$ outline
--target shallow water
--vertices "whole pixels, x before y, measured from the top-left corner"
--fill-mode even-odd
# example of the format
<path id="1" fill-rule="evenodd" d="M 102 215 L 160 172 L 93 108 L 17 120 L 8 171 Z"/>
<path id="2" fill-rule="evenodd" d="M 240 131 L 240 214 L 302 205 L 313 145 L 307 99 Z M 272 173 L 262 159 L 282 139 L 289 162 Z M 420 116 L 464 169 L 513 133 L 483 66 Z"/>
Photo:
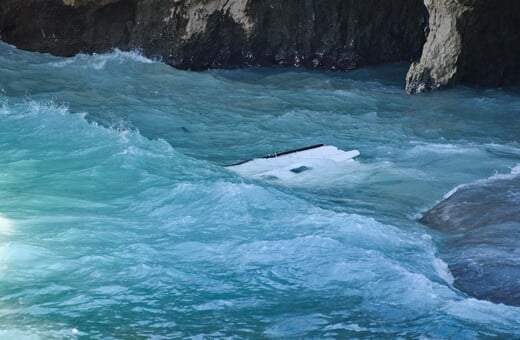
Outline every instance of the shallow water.
<path id="1" fill-rule="evenodd" d="M 400 64 L 341 73 L 304 71 L 290 68 L 274 68 L 194 73 L 176 70 L 133 53 L 118 52 L 66 59 L 22 51 L 0 44 L 0 337 L 97 337 L 101 338 L 197 336 L 210 337 L 413 337 L 422 335 L 430 337 L 520 336 L 520 308 L 478 300 L 457 289 L 443 256 L 446 245 L 444 234 L 421 225 L 415 220 L 457 186 L 513 171 L 520 164 L 520 89 L 514 88 L 491 90 L 460 88 L 417 97 L 403 94 L 405 66 Z M 221 167 L 241 160 L 320 143 L 361 151 L 356 163 L 343 172 L 289 183 L 257 181 L 240 177 Z"/>

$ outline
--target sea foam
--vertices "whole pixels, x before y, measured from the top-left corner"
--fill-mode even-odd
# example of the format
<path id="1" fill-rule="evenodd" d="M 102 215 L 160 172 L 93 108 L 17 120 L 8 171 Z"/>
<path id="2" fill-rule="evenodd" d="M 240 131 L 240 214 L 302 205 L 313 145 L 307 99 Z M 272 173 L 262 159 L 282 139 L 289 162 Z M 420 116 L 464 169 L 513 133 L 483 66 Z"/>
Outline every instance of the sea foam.
<path id="1" fill-rule="evenodd" d="M 108 63 L 113 63 L 122 64 L 130 62 L 135 62 L 149 64 L 159 61 L 157 60 L 151 59 L 144 56 L 141 51 L 137 50 L 129 51 L 122 51 L 116 48 L 111 51 L 112 52 L 101 54 L 95 53 L 91 55 L 81 53 L 71 58 L 50 62 L 50 67 L 62 68 L 74 65 L 79 65 L 86 68 L 90 68 L 96 70 L 103 70 Z"/>
<path id="2" fill-rule="evenodd" d="M 459 190 L 465 188 L 472 186 L 484 185 L 496 180 L 504 180 L 513 179 L 520 175 L 520 162 L 514 166 L 510 168 L 510 172 L 508 174 L 504 174 L 496 172 L 492 175 L 485 179 L 481 179 L 471 183 L 467 183 L 458 185 L 452 189 L 443 196 L 443 199 L 448 199 Z"/>

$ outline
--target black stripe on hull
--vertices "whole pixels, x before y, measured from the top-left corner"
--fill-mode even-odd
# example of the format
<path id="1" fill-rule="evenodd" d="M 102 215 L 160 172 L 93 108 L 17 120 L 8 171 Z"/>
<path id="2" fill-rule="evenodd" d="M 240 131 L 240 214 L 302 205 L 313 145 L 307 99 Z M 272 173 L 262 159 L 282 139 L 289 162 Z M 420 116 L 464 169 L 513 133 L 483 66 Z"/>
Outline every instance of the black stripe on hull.
<path id="1" fill-rule="evenodd" d="M 265 159 L 275 158 L 295 153 L 313 149 L 325 146 L 325 144 L 318 144 L 316 145 L 310 146 L 302 148 L 292 150 L 278 153 L 271 154 L 260 158 Z M 253 160 L 255 159 L 250 159 L 248 160 L 242 161 L 228 166 L 226 167 L 236 166 L 244 164 Z"/>

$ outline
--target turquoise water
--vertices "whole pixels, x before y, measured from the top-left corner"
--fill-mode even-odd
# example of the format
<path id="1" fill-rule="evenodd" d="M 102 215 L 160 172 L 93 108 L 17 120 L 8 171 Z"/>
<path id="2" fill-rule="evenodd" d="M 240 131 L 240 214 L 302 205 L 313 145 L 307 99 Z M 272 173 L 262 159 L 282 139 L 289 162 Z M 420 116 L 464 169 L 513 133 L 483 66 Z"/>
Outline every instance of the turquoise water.
<path id="1" fill-rule="evenodd" d="M 119 52 L 66 59 L 21 51 L 0 44 L 0 338 L 38 338 L 229 337 L 435 337 L 471 338 L 491 336 L 520 337 L 520 308 L 478 300 L 459 290 L 443 257 L 444 235 L 419 224 L 417 218 L 457 185 L 517 172 L 520 162 L 520 90 L 516 88 L 493 90 L 462 88 L 420 96 L 407 96 L 402 92 L 406 65 L 393 65 L 340 73 L 314 72 L 288 68 L 275 68 L 194 73 L 176 70 L 133 53 Z M 221 167 L 245 159 L 319 143 L 362 152 L 357 163 L 343 173 L 293 183 L 265 182 L 241 178 Z"/>

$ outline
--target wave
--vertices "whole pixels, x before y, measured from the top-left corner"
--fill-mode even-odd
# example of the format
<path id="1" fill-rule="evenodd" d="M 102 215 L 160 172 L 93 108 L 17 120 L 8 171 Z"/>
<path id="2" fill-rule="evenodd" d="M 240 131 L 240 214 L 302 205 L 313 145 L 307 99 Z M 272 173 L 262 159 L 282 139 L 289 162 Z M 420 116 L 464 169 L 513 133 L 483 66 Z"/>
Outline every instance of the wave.
<path id="1" fill-rule="evenodd" d="M 143 52 L 138 50 L 128 51 L 123 51 L 116 48 L 110 52 L 101 54 L 95 53 L 93 55 L 80 53 L 73 57 L 57 61 L 50 62 L 49 66 L 57 68 L 64 68 L 70 65 L 78 65 L 85 68 L 90 68 L 96 70 L 103 70 L 108 63 L 112 63 L 121 64 L 129 62 L 133 62 L 145 64 L 149 64 L 157 62 L 160 62 L 160 59 L 153 59 L 145 57 L 142 53 Z"/>
<path id="2" fill-rule="evenodd" d="M 233 177 L 229 173 L 216 165 L 189 157 L 175 150 L 169 143 L 162 139 L 149 139 L 143 136 L 138 129 L 120 119 L 99 123 L 89 118 L 89 114 L 85 112 L 72 113 L 67 105 L 50 100 L 37 101 L 26 98 L 22 100 L 4 100 L 0 109 L 0 117 L 2 124 L 0 131 L 4 131 L 4 141 L 7 146 L 15 135 L 20 141 L 16 148 L 30 150 L 34 153 L 33 160 L 50 161 L 43 157 L 49 154 L 67 161 L 85 161 L 85 165 L 96 167 L 96 162 L 106 163 L 106 159 L 114 160 L 111 166 L 115 168 L 126 163 L 129 167 L 131 161 L 136 168 L 142 168 L 148 165 L 158 167 L 158 173 L 175 170 L 180 171 L 179 175 L 186 176 L 192 175 L 196 178 L 202 178 L 209 173 L 219 177 Z M 21 154 L 10 159 L 11 162 L 27 159 L 27 155 Z M 166 162 L 164 171 L 160 169 L 160 161 Z"/>
<path id="3" fill-rule="evenodd" d="M 150 140 L 143 137 L 138 130 L 122 130 L 118 128 L 108 128 L 86 120 L 85 113 L 72 114 L 67 107 L 53 102 L 23 101 L 5 104 L 2 131 L 17 131 L 17 135 L 23 136 L 17 148 L 27 151 L 18 155 L 13 153 L 7 170 L 15 172 L 16 162 L 29 158 L 36 162 L 41 171 L 22 169 L 14 176 L 25 175 L 27 184 L 17 188 L 20 192 L 31 191 L 34 203 L 58 204 L 73 210 L 85 205 L 104 210 L 111 208 L 110 202 L 96 202 L 97 190 L 119 198 L 134 212 L 164 220 L 177 218 L 177 222 L 191 215 L 191 219 L 186 220 L 189 225 L 206 225 L 208 219 L 220 224 L 223 232 L 234 223 L 242 225 L 255 224 L 254 220 L 247 220 L 252 214 L 261 221 L 269 220 L 276 221 L 278 228 L 285 228 L 297 234 L 305 230 L 320 230 L 320 236 L 298 238 L 280 247 L 290 246 L 294 250 L 311 246 L 318 250 L 322 241 L 327 248 L 342 248 L 341 243 L 350 243 L 357 248 L 378 249 L 381 254 L 392 253 L 387 247 L 394 247 L 397 252 L 410 247 L 423 253 L 428 248 L 427 261 L 431 273 L 438 273 L 440 280 L 449 282 L 448 276 L 435 256 L 435 247 L 430 238 L 416 240 L 415 236 L 396 228 L 359 215 L 332 212 L 318 208 L 302 199 L 294 197 L 275 188 L 254 182 L 248 183 L 217 166 L 182 155 L 163 140 Z M 92 186 L 75 186 L 63 191 L 62 185 L 64 181 L 84 183 Z M 42 192 L 35 192 L 31 187 L 42 187 Z M 181 211 L 175 202 L 184 202 Z M 192 215 L 198 211 L 200 220 Z M 268 248 L 277 245 L 269 241 Z M 272 250 L 280 253 L 284 249 Z M 410 265 L 407 270 L 414 271 Z"/>
<path id="4" fill-rule="evenodd" d="M 479 320 L 479 323 L 485 324 L 491 328 L 497 328 L 504 333 L 508 333 L 513 329 L 517 330 L 515 334 L 518 335 L 518 331 L 520 328 L 520 315 L 519 308 L 501 304 L 496 304 L 488 301 L 475 299 L 476 298 L 467 298 L 467 299 L 451 301 L 447 302 L 443 309 L 449 314 L 456 317 L 461 320 L 472 323 L 475 320 Z"/>
<path id="5" fill-rule="evenodd" d="M 118 50 L 104 55 L 80 55 L 66 60 L 44 55 L 29 54 L 31 60 L 20 67 L 11 57 L 11 77 L 1 85 L 17 89 L 0 95 L 0 207 L 11 225 L 7 244 L 0 245 L 0 254 L 6 266 L 0 284 L 9 291 L 0 297 L 1 307 L 16 306 L 8 317 L 0 317 L 0 328 L 33 326 L 41 321 L 61 320 L 53 329 L 68 336 L 75 330 L 89 337 L 117 336 L 105 330 L 117 328 L 122 322 L 142 328 L 141 336 L 166 334 L 175 328 L 180 336 L 221 328 L 222 324 L 210 315 L 223 315 L 229 330 L 251 328 L 257 334 L 295 336 L 294 328 L 304 325 L 301 337 L 327 337 L 323 329 L 350 331 L 336 334 L 381 337 L 425 334 L 435 338 L 487 323 L 481 304 L 476 304 L 454 286 L 454 274 L 429 231 L 402 216 L 402 211 L 435 197 L 455 184 L 482 177 L 514 159 L 514 150 L 484 145 L 479 140 L 455 142 L 437 152 L 409 142 L 418 139 L 405 128 L 409 122 L 394 115 L 388 120 L 387 107 L 371 100 L 357 111 L 349 93 L 304 93 L 270 80 L 247 88 L 242 84 L 226 84 L 208 74 L 171 72 L 160 64 L 148 68 L 150 61 Z M 321 183 L 302 183 L 295 189 L 240 178 L 211 162 L 223 161 L 234 151 L 245 157 L 285 143 L 300 143 L 312 137 L 344 142 L 338 147 L 363 147 L 361 160 L 352 171 L 336 171 L 343 187 L 308 193 L 300 187 Z M 490 314 L 509 313 L 502 331 L 511 332 L 519 311 L 489 303 Z M 478 160 L 488 161 L 487 168 L 466 172 Z M 470 150 L 496 150 L 470 155 L 471 162 L 459 156 Z M 435 160 L 448 158 L 461 162 L 435 164 Z M 448 185 L 436 175 L 452 176 Z M 231 105 L 226 93 L 238 93 Z M 312 88 L 314 76 L 304 75 L 311 80 L 303 85 Z M 55 84 L 46 88 L 51 73 Z M 263 100 L 250 103 L 261 92 Z M 490 324 L 490 335 L 500 332 Z M 291 132 L 292 139 L 277 138 Z M 341 88 L 342 78 L 332 85 Z M 409 115 L 420 120 L 421 112 Z M 327 87 L 327 80 L 316 87 Z M 107 327 L 99 331 L 100 321 Z"/>
<path id="6" fill-rule="evenodd" d="M 449 155 L 466 154 L 470 152 L 474 153 L 481 152 L 481 150 L 475 146 L 472 147 L 472 145 L 467 143 L 463 144 L 465 145 L 457 144 L 443 143 L 445 144 L 435 143 L 415 142 L 411 144 L 414 145 L 411 149 L 407 151 L 409 154 L 424 153 L 432 153 L 436 154 Z"/>
<path id="7" fill-rule="evenodd" d="M 449 198 L 457 192 L 462 189 L 477 186 L 485 185 L 497 180 L 510 180 L 515 178 L 520 175 L 520 163 L 517 163 L 516 165 L 510 168 L 510 172 L 507 174 L 499 173 L 497 172 L 486 179 L 482 179 L 469 183 L 462 184 L 458 185 L 445 194 L 443 197 L 444 200 Z"/>

